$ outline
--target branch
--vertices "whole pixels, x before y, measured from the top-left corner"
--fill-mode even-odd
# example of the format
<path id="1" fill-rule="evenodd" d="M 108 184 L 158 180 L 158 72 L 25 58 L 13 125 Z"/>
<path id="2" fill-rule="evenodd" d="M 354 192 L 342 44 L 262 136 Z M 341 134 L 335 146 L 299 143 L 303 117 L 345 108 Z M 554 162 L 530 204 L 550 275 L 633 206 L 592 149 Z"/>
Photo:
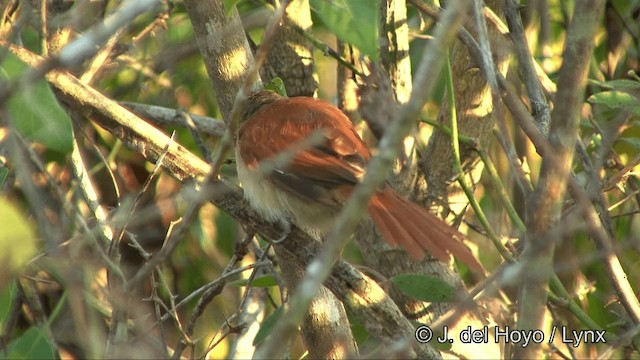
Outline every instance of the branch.
<path id="1" fill-rule="evenodd" d="M 217 157 L 212 161 L 214 169 L 232 148 L 242 108 L 244 108 L 247 94 L 261 82 L 258 77 L 258 69 L 268 69 L 269 58 L 275 56 L 274 47 L 284 51 L 285 58 L 289 59 L 296 56 L 291 44 L 283 45 L 285 35 L 283 31 L 289 32 L 288 35 L 294 35 L 287 29 L 281 29 L 280 24 L 288 13 L 299 11 L 304 13 L 304 4 L 298 3 L 293 5 L 296 9 L 288 9 L 289 2 L 284 0 L 271 16 L 260 45 L 255 54 L 255 61 L 248 49 L 247 41 L 242 30 L 237 28 L 240 23 L 235 8 L 228 17 L 220 2 L 188 0 L 186 4 L 200 45 L 202 55 L 213 83 L 213 87 L 218 95 L 219 104 L 228 126 L 217 153 Z M 327 318 L 326 309 L 334 309 L 338 314 L 339 321 L 329 324 L 318 321 L 306 321 L 302 328 L 303 339 L 309 348 L 311 357 L 334 357 L 356 352 L 346 314 L 334 296 L 327 291 L 325 296 L 315 298 L 316 304 L 325 303 L 307 310 L 306 320 Z M 309 85 L 315 86 L 315 79 L 305 77 L 297 79 L 298 93 L 309 93 Z M 278 254 L 281 259 L 281 266 L 283 273 L 292 272 L 297 266 Z M 295 279 L 299 276 L 292 274 L 285 274 L 289 288 L 297 287 Z M 230 58 L 229 51 L 235 52 L 237 58 L 247 58 L 245 63 L 237 64 L 236 58 Z M 278 341 L 278 345 L 289 339 L 273 336 L 270 341 Z M 294 78 L 277 74 L 286 82 Z M 307 7 L 308 22 L 312 21 Z M 306 65 L 301 73 L 308 73 Z M 231 102 L 231 95 L 235 96 L 235 101 Z M 241 67 L 244 73 L 237 73 Z M 299 273 L 303 274 L 304 270 L 300 268 Z M 345 346 L 337 345 L 342 342 Z M 300 43 L 298 38 L 295 43 Z M 290 67 L 296 66 L 290 63 Z"/>
<path id="2" fill-rule="evenodd" d="M 329 274 L 333 265 L 339 257 L 341 250 L 349 239 L 347 235 L 352 234 L 366 208 L 370 196 L 386 178 L 386 174 L 391 168 L 397 155 L 403 139 L 412 127 L 414 119 L 419 118 L 419 114 L 436 81 L 439 72 L 446 56 L 446 48 L 450 43 L 463 19 L 470 1 L 459 1 L 454 3 L 446 10 L 442 20 L 437 26 L 434 40 L 425 49 L 422 61 L 416 75 L 411 99 L 394 118 L 389 128 L 379 143 L 379 155 L 373 158 L 367 167 L 366 175 L 361 184 L 356 187 L 350 199 L 339 215 L 333 228 L 328 235 L 318 256 L 308 267 L 308 277 L 299 286 L 293 296 L 289 308 L 273 330 L 273 334 L 279 337 L 286 337 L 295 332 L 296 327 L 309 304 L 318 291 Z M 268 358 L 279 357 L 280 353 L 278 343 L 270 340 L 256 356 Z M 410 335 L 405 332 L 396 334 L 397 337 Z M 416 352 L 425 347 L 415 347 Z"/>
<path id="3" fill-rule="evenodd" d="M 547 299 L 547 282 L 552 277 L 554 245 L 558 235 L 556 231 L 550 231 L 561 215 L 561 204 L 571 172 L 571 166 L 574 153 L 582 103 L 588 72 L 588 68 L 592 53 L 595 33 L 602 15 L 605 1 L 600 0 L 577 2 L 574 11 L 574 17 L 568 29 L 556 98 L 556 107 L 552 115 L 549 140 L 555 153 L 551 161 L 549 156 L 543 158 L 540 179 L 529 205 L 526 222 L 528 231 L 523 254 L 524 261 L 528 261 L 539 273 L 527 277 L 521 289 L 519 303 L 518 329 L 525 330 L 539 329 L 543 328 Z M 520 358 L 536 358 L 542 355 L 541 345 L 533 344 L 527 347 L 514 346 L 514 356 Z"/>
<path id="4" fill-rule="evenodd" d="M 185 121 L 179 110 L 152 105 L 128 102 L 120 102 L 121 105 L 127 108 L 137 115 L 159 126 L 176 126 L 185 127 Z M 223 136 L 226 126 L 221 120 L 213 118 L 190 113 L 186 113 L 193 121 L 195 128 L 198 132 L 208 134 L 217 137 Z"/>
<path id="5" fill-rule="evenodd" d="M 150 162 L 156 162 L 169 142 L 162 167 L 171 175 L 182 182 L 201 179 L 211 171 L 210 166 L 181 146 L 172 141 L 163 133 L 119 105 L 66 72 L 55 70 L 47 74 L 46 78 L 64 102 L 72 108 L 80 108 L 96 123 L 120 139 L 126 146 L 140 153 Z M 327 287 L 359 318 L 363 321 L 369 332 L 375 337 L 385 341 L 389 341 L 413 335 L 414 327 L 402 314 L 393 301 L 385 295 L 384 291 L 378 284 L 343 260 L 338 260 L 326 283 Z M 246 204 L 239 190 L 223 181 L 212 178 L 211 182 L 217 189 L 209 201 L 243 224 L 258 231 L 262 235 L 268 238 L 278 238 L 281 234 L 273 225 L 258 217 Z M 287 241 L 287 251 L 301 266 L 306 266 L 322 246 L 301 230 L 294 227 Z M 12 44 L 7 47 L 23 61 L 35 67 L 43 58 Z M 423 346 L 416 349 L 423 357 L 437 357 L 437 353 Z"/>
<path id="6" fill-rule="evenodd" d="M 108 40 L 120 29 L 128 25 L 138 16 L 149 11 L 154 11 L 162 4 L 162 0 L 127 0 L 115 12 L 108 17 L 62 49 L 57 57 L 60 63 L 64 67 L 70 68 L 80 64 L 85 60 L 94 55 L 104 42 Z"/>
<path id="7" fill-rule="evenodd" d="M 216 98 L 224 119 L 228 123 L 232 118 L 232 111 L 238 91 L 241 87 L 243 81 L 237 80 L 244 78 L 253 63 L 253 56 L 237 11 L 235 5 L 228 16 L 225 10 L 221 0 L 188 0 L 184 2 L 195 33 L 197 42 L 213 87 L 216 91 Z"/>
<path id="8" fill-rule="evenodd" d="M 513 0 L 507 0 L 505 7 L 505 15 L 509 28 L 512 39 L 512 45 L 515 50 L 519 65 L 519 74 L 526 88 L 529 99 L 531 105 L 532 113 L 538 127 L 545 136 L 548 135 L 549 122 L 551 117 L 549 108 L 534 66 L 534 61 L 529 49 L 528 42 L 525 36 L 522 21 L 519 12 L 518 4 Z"/>

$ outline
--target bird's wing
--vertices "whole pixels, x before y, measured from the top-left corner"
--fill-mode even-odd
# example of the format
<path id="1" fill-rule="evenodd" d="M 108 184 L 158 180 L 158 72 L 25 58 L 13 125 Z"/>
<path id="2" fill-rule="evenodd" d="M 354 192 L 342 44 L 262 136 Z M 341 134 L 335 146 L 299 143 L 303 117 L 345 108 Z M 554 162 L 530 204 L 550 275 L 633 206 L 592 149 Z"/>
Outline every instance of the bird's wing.
<path id="1" fill-rule="evenodd" d="M 278 156 L 290 152 L 288 161 L 282 164 L 276 164 L 268 175 L 270 179 L 282 188 L 304 198 L 329 203 L 341 202 L 347 194 L 340 195 L 339 190 L 347 185 L 350 189 L 363 176 L 366 163 L 370 157 L 370 153 L 352 126 L 350 121 L 340 110 L 321 100 L 300 97 L 280 100 L 257 112 L 244 122 L 239 131 L 238 144 L 242 159 L 249 169 L 256 170 L 265 160 L 272 161 Z M 320 141 L 304 144 L 313 134 L 320 134 Z"/>

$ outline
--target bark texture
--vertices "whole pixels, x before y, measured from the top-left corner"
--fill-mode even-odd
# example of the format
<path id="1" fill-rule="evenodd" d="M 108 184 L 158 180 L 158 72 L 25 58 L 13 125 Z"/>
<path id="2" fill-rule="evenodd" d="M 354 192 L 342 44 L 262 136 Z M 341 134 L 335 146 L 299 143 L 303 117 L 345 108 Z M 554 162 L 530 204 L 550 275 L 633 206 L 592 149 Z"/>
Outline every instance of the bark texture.
<path id="1" fill-rule="evenodd" d="M 216 92 L 221 112 L 228 121 L 235 98 L 236 93 L 241 86 L 247 69 L 254 63 L 236 8 L 227 16 L 220 1 L 186 1 L 187 7 L 206 66 Z M 323 289 L 311 306 L 301 330 L 303 339 L 311 358 L 330 358 L 343 357 L 357 352 L 350 330 L 349 322 L 343 306 L 330 291 Z M 314 95 L 316 84 L 313 74 L 312 52 L 304 38 L 289 27 L 281 26 L 276 32 L 269 44 L 268 55 L 262 74 L 266 81 L 276 76 L 282 78 L 290 96 L 305 95 Z M 288 5 L 285 15 L 297 25 L 305 30 L 311 27 L 311 19 L 308 0 L 297 0 Z M 293 289 L 304 275 L 304 267 L 294 262 L 277 250 L 283 274 L 289 289 Z"/>
<path id="2" fill-rule="evenodd" d="M 486 148 L 489 143 L 494 122 L 490 88 L 480 67 L 466 45 L 456 40 L 450 55 L 452 66 L 453 82 L 458 118 L 458 130 L 460 135 L 477 139 L 481 147 Z M 467 207 L 468 201 L 456 182 L 450 183 L 451 179 L 455 178 L 453 163 L 453 155 L 450 136 L 436 128 L 419 163 L 422 175 L 417 185 L 420 197 L 425 199 L 427 204 L 437 209 L 446 216 L 450 210 L 459 218 Z M 508 53 L 504 47 L 500 33 L 488 23 L 489 38 L 494 62 L 501 72 L 505 73 L 508 57 Z M 483 169 L 482 165 L 478 164 L 476 152 L 461 145 L 461 161 L 464 168 L 469 170 L 474 184 L 478 182 Z M 449 110 L 449 98 L 445 95 L 442 101 L 438 122 L 445 126 L 450 126 L 451 120 L 448 116 Z M 492 0 L 485 3 L 498 15 L 502 15 L 504 5 L 502 0 Z M 465 26 L 473 35 L 477 36 L 473 20 L 470 16 Z M 444 204 L 454 204 L 448 210 Z"/>
<path id="3" fill-rule="evenodd" d="M 213 85 L 220 110 L 224 118 L 228 123 L 236 94 L 241 86 L 247 70 L 253 62 L 253 56 L 237 11 L 234 7 L 229 15 L 226 14 L 222 1 L 210 0 L 186 0 L 185 3 L 206 68 Z"/>
<path id="4" fill-rule="evenodd" d="M 563 62 L 559 73 L 558 90 L 555 101 L 556 106 L 551 117 L 549 140 L 554 152 L 544 157 L 539 182 L 528 205 L 526 223 L 528 231 L 522 257 L 528 266 L 542 271 L 536 274 L 527 274 L 520 293 L 518 319 L 517 325 L 520 330 L 543 329 L 546 308 L 548 287 L 547 283 L 553 272 L 553 258 L 555 243 L 559 236 L 554 226 L 560 218 L 563 200 L 571 171 L 582 107 L 589 66 L 594 44 L 595 33 L 603 14 L 605 0 L 586 0 L 576 4 L 572 20 L 568 30 L 563 55 Z M 513 356 L 517 358 L 534 358 L 542 356 L 543 348 L 538 343 L 525 347 L 513 346 Z"/>
<path id="5" fill-rule="evenodd" d="M 312 47 L 304 37 L 289 26 L 283 24 L 277 31 L 270 45 L 266 61 L 261 71 L 261 76 L 267 81 L 275 77 L 281 77 L 290 97 L 299 96 L 313 96 L 317 88 L 317 83 L 314 73 L 314 69 Z M 305 31 L 310 30 L 312 25 L 311 13 L 308 0 L 297 0 L 290 3 L 287 7 L 285 16 L 289 22 Z"/>

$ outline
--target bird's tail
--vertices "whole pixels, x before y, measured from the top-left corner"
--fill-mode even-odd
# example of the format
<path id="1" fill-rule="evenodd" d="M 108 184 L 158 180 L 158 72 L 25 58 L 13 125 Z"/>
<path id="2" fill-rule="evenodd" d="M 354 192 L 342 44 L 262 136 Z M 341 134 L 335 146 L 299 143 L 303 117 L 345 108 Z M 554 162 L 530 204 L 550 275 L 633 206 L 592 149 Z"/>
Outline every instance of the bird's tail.
<path id="1" fill-rule="evenodd" d="M 469 249 L 459 240 L 464 237 L 458 231 L 449 226 L 422 207 L 403 198 L 388 186 L 383 191 L 375 193 L 368 205 L 368 212 L 384 239 L 390 244 L 403 246 L 412 258 L 419 260 L 423 258 L 425 250 L 446 264 L 449 260 L 449 253 L 476 271 L 484 274 L 484 269 Z"/>

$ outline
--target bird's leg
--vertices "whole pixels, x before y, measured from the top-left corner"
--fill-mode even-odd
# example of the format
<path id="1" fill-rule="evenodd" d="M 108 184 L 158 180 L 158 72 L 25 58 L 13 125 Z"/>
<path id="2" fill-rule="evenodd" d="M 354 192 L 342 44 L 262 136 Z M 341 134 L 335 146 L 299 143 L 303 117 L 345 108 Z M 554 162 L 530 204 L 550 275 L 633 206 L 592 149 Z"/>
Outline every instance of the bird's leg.
<path id="1" fill-rule="evenodd" d="M 283 242 L 290 235 L 292 231 L 292 223 L 290 218 L 286 217 L 286 218 L 282 220 L 279 222 L 283 230 L 282 236 L 278 238 L 271 241 L 272 244 L 279 244 Z"/>

